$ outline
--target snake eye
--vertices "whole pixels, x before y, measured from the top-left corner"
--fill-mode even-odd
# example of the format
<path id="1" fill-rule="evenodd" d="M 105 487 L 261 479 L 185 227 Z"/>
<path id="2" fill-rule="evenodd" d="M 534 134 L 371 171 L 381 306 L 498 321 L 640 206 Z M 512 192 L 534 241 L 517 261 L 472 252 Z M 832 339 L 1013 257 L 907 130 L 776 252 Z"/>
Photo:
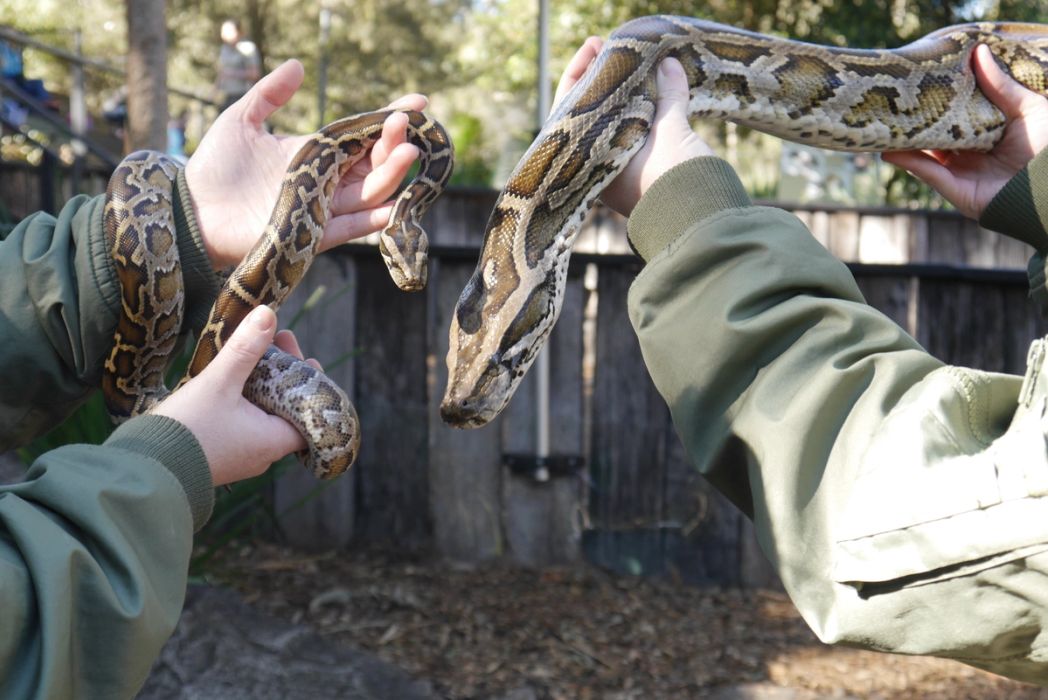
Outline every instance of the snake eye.
<path id="1" fill-rule="evenodd" d="M 480 330 L 482 320 L 481 313 L 483 308 L 485 295 L 485 288 L 482 280 L 476 271 L 470 278 L 465 287 L 456 307 L 456 316 L 460 329 L 464 332 L 471 335 Z"/>

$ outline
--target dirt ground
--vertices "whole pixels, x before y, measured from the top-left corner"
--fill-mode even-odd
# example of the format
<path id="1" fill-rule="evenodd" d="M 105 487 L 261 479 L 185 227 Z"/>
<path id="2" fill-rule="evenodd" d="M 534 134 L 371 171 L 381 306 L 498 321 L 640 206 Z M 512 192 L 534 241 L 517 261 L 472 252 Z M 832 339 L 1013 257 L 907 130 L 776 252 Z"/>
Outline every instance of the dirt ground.
<path id="1" fill-rule="evenodd" d="M 952 661 L 889 655 L 821 645 L 781 592 L 698 589 L 672 581 L 614 576 L 593 568 L 532 570 L 497 564 L 468 567 L 355 551 L 311 555 L 268 543 L 254 542 L 227 547 L 210 568 L 209 581 L 234 587 L 254 606 L 289 621 L 308 623 L 340 643 L 368 650 L 430 682 L 447 698 L 649 699 L 708 698 L 737 685 L 765 693 L 730 697 L 1004 699 L 1048 698 L 1048 691 L 1005 680 Z"/>

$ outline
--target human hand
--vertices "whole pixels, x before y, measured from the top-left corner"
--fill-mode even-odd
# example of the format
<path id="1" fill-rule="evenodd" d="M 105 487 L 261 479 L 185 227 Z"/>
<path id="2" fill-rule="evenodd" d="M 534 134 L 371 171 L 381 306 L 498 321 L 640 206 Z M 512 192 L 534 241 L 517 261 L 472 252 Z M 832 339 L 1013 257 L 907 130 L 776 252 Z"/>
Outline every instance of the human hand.
<path id="1" fill-rule="evenodd" d="M 1004 114 L 1008 122 L 1001 139 L 990 152 L 958 151 L 905 151 L 884 153 L 881 159 L 904 169 L 928 183 L 965 215 L 978 220 L 989 203 L 1011 178 L 1048 144 L 1048 99 L 1023 87 L 997 65 L 988 47 L 980 44 L 974 53 L 974 69 L 980 89 Z"/>
<path id="2" fill-rule="evenodd" d="M 624 170 L 607 186 L 601 195 L 602 202 L 621 214 L 628 216 L 641 197 L 660 176 L 677 165 L 695 157 L 713 155 L 713 151 L 692 129 L 688 121 L 689 86 L 683 68 L 676 58 L 666 58 L 659 66 L 656 78 L 657 92 L 656 111 L 650 132 L 643 147 L 631 159 Z M 602 40 L 590 36 L 576 53 L 565 70 L 555 94 L 555 104 L 560 101 L 570 88 L 579 81 L 602 47 Z"/>
<path id="3" fill-rule="evenodd" d="M 204 451 L 215 486 L 230 483 L 261 474 L 274 462 L 288 454 L 305 449 L 305 442 L 295 428 L 281 418 L 266 413 L 243 397 L 244 384 L 270 344 L 275 344 L 282 350 L 301 358 L 302 354 L 294 337 L 288 330 L 275 334 L 277 316 L 268 306 L 260 306 L 252 311 L 237 328 L 218 354 L 204 370 L 151 410 L 153 414 L 168 416 L 185 425 L 194 435 Z M 315 360 L 308 361 L 319 369 Z"/>
<path id="4" fill-rule="evenodd" d="M 276 137 L 263 129 L 263 122 L 280 107 L 287 103 L 303 81 L 304 71 L 299 61 L 289 60 L 255 84 L 247 94 L 218 117 L 187 164 L 185 174 L 192 195 L 203 242 L 213 266 L 217 269 L 238 263 L 256 242 L 269 218 L 289 163 L 309 136 Z M 393 204 L 388 201 L 419 154 L 417 147 L 406 142 L 407 115 L 395 114 L 387 118 L 381 138 L 364 158 L 354 164 L 337 188 L 332 199 L 332 210 L 319 250 L 324 250 L 385 227 Z M 425 96 L 412 94 L 393 102 L 390 107 L 422 110 L 427 103 Z"/>

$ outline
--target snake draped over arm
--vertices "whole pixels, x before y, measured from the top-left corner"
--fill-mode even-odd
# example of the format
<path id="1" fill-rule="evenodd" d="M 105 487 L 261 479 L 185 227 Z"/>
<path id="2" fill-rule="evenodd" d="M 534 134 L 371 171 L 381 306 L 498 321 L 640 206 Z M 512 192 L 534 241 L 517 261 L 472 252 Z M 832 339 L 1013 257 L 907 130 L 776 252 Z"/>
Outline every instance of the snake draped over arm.
<path id="1" fill-rule="evenodd" d="M 104 365 L 102 388 L 111 417 L 117 422 L 146 411 L 168 394 L 163 378 L 182 326 L 185 296 L 177 253 L 172 208 L 172 190 L 178 166 L 163 154 L 143 151 L 128 155 L 110 178 L 103 215 L 106 242 L 121 284 L 121 311 L 110 355 Z M 202 330 L 184 381 L 200 373 L 221 349 L 239 323 L 256 306 L 266 304 L 276 310 L 303 277 L 315 257 L 329 214 L 331 199 L 338 182 L 380 137 L 388 111 L 378 111 L 341 119 L 319 130 L 296 154 L 283 181 L 274 210 L 257 243 L 227 279 Z M 327 479 L 340 475 L 354 462 L 361 441 L 357 415 L 345 392 L 321 371 L 271 346 L 245 385 L 245 396 L 264 410 L 293 423 L 309 445 L 304 461 L 317 477 Z M 396 199 L 386 228 L 381 232 L 379 248 L 395 283 L 403 290 L 417 290 L 425 286 L 428 241 L 418 221 L 445 186 L 453 167 L 453 147 L 443 127 L 420 112 L 408 111 L 408 139 L 420 148 L 420 171 Z"/>

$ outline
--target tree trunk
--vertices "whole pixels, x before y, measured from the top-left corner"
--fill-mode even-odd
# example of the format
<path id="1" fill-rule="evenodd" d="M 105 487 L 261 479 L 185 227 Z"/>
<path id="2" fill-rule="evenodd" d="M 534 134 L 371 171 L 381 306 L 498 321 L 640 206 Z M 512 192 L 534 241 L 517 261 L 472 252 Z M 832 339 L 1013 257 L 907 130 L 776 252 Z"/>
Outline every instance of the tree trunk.
<path id="1" fill-rule="evenodd" d="M 166 132 L 168 119 L 166 58 L 167 52 L 167 37 L 165 15 L 165 0 L 126 0 L 128 39 L 127 78 L 127 125 L 125 143 L 128 152 L 141 149 L 166 150 Z"/>

